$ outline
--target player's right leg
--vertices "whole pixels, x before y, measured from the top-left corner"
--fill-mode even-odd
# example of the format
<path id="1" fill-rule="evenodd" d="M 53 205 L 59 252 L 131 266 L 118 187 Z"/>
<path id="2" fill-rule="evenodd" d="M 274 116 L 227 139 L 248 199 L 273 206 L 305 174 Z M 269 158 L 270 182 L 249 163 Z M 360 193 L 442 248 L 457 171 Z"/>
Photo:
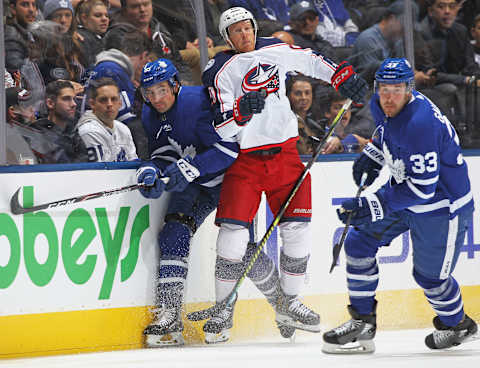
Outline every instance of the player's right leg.
<path id="1" fill-rule="evenodd" d="M 245 254 L 249 237 L 249 232 L 246 226 L 226 223 L 222 223 L 219 232 L 217 240 L 217 256 L 215 268 L 215 290 L 217 303 L 220 303 L 226 299 L 233 289 L 236 282 L 242 275 L 244 268 L 243 258 Z M 230 336 L 230 330 L 233 326 L 233 319 L 235 302 L 227 308 L 221 309 L 206 322 L 203 328 L 205 335 L 205 341 L 210 344 L 224 342 L 228 340 Z"/>

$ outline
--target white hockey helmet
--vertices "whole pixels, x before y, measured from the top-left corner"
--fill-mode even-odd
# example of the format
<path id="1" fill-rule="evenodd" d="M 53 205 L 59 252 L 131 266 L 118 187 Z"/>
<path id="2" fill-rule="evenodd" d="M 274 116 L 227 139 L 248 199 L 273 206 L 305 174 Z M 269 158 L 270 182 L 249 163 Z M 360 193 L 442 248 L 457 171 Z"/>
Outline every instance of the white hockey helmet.
<path id="1" fill-rule="evenodd" d="M 252 13 L 246 9 L 242 7 L 233 7 L 228 9 L 221 14 L 219 22 L 219 31 L 224 40 L 231 46 L 234 47 L 229 37 L 228 32 L 228 27 L 238 22 L 246 20 L 251 20 L 254 29 L 255 39 L 256 41 L 257 32 L 258 28 L 257 23 Z"/>

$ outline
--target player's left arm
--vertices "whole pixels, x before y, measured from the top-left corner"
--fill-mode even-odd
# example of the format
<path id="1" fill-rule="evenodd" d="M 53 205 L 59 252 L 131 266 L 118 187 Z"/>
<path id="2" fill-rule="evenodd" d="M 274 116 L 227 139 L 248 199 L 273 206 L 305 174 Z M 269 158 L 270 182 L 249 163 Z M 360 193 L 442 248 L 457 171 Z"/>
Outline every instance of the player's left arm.
<path id="1" fill-rule="evenodd" d="M 283 55 L 291 70 L 298 71 L 306 75 L 328 82 L 343 96 L 350 99 L 355 102 L 361 102 L 366 94 L 368 87 L 366 81 L 355 72 L 352 66 L 345 60 L 338 65 L 327 57 L 308 49 L 303 49 L 296 46 L 284 46 L 285 50 Z"/>

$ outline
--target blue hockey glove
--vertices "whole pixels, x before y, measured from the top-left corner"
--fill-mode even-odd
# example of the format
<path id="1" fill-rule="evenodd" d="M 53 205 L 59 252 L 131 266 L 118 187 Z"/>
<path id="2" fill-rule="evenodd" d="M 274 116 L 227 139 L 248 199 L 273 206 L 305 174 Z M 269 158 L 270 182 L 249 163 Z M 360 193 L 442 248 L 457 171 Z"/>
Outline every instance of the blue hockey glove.
<path id="1" fill-rule="evenodd" d="M 181 192 L 185 190 L 189 183 L 195 179 L 200 176 L 200 171 L 191 163 L 192 161 L 191 157 L 187 156 L 184 158 L 179 160 L 175 163 L 170 164 L 164 171 L 164 176 L 170 177 L 166 187 L 166 191 Z"/>
<path id="2" fill-rule="evenodd" d="M 138 184 L 144 184 L 144 187 L 139 188 L 140 193 L 146 198 L 153 199 L 159 198 L 165 189 L 165 183 L 161 180 L 158 179 L 161 177 L 161 172 L 155 164 L 151 162 L 147 162 L 138 168 L 136 174 Z"/>
<path id="3" fill-rule="evenodd" d="M 342 202 L 341 207 L 337 211 L 338 218 L 346 225 L 349 214 L 352 213 L 350 224 L 354 226 L 382 220 L 385 214 L 385 208 L 382 197 L 378 193 L 374 194 L 370 194 L 363 197 L 349 199 Z"/>
<path id="4" fill-rule="evenodd" d="M 252 115 L 257 113 L 261 113 L 265 105 L 265 99 L 267 95 L 265 89 L 260 91 L 252 91 L 247 93 L 235 100 L 233 108 L 233 115 L 236 122 L 240 125 L 244 125 L 251 119 Z"/>
<path id="5" fill-rule="evenodd" d="M 346 61 L 344 61 L 338 65 L 336 70 L 331 79 L 331 84 L 341 95 L 350 99 L 355 102 L 360 103 L 367 92 L 368 86 L 365 80 L 356 73 L 355 73 L 351 64 Z"/>
<path id="6" fill-rule="evenodd" d="M 354 161 L 353 168 L 353 177 L 356 184 L 360 186 L 361 177 L 365 171 L 368 175 L 364 185 L 367 186 L 371 185 L 379 175 L 380 171 L 384 164 L 384 156 L 382 151 L 376 146 L 372 143 L 368 143 L 364 148 L 362 152 L 358 158 Z"/>

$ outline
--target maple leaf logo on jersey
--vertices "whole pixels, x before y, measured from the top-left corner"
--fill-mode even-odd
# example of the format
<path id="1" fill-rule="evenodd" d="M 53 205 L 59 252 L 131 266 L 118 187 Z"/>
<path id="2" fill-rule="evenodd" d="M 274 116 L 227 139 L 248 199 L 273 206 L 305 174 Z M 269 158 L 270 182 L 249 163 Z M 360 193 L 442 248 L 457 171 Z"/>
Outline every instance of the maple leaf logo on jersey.
<path id="1" fill-rule="evenodd" d="M 278 91 L 280 86 L 280 82 L 278 69 L 278 65 L 263 64 L 259 62 L 257 66 L 248 71 L 244 78 L 242 82 L 242 91 L 245 93 L 252 91 L 258 91 L 262 89 L 266 90 L 268 94 L 275 93 L 279 98 Z"/>
<path id="2" fill-rule="evenodd" d="M 187 146 L 185 149 L 182 149 L 181 144 L 180 144 L 175 140 L 170 137 L 167 137 L 168 140 L 170 144 L 173 148 L 179 155 L 182 158 L 186 157 L 187 155 L 193 158 L 196 156 L 196 148 L 192 145 Z"/>
<path id="3" fill-rule="evenodd" d="M 383 144 L 383 150 L 386 163 L 390 170 L 391 174 L 394 178 L 398 185 L 399 184 L 406 180 L 406 172 L 405 165 L 402 159 L 398 159 L 398 158 L 394 160 L 392 155 L 389 150 L 385 142 Z"/>

